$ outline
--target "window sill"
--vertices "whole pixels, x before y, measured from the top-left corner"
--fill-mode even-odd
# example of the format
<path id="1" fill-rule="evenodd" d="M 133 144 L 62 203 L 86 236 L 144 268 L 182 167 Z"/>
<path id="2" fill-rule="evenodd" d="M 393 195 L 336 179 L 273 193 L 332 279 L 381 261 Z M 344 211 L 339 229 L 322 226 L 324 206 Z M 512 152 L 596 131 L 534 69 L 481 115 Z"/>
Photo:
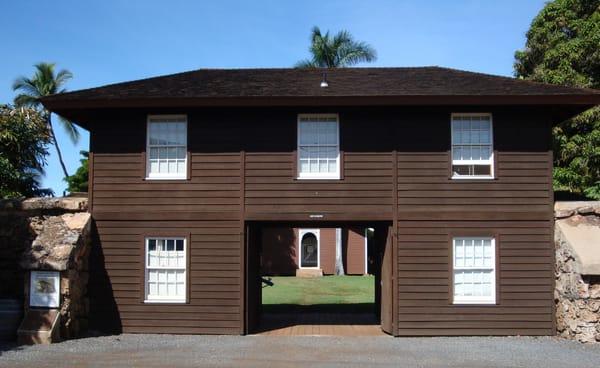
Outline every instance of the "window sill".
<path id="1" fill-rule="evenodd" d="M 145 177 L 144 180 L 147 181 L 185 181 L 189 179 L 186 177 Z"/>
<path id="2" fill-rule="evenodd" d="M 496 301 L 484 300 L 471 300 L 473 301 L 461 300 L 458 301 L 454 300 L 452 304 L 457 306 L 464 305 L 474 305 L 489 306 L 493 306 L 497 305 Z"/>
<path id="3" fill-rule="evenodd" d="M 296 180 L 313 180 L 332 181 L 337 181 L 341 180 L 341 177 L 339 176 L 326 176 L 328 177 L 322 176 L 308 176 L 310 177 L 304 176 L 299 176 L 294 179 Z"/>
<path id="4" fill-rule="evenodd" d="M 149 304 L 184 304 L 188 302 L 185 300 L 177 300 L 167 299 L 163 300 L 159 299 L 148 299 L 144 300 L 144 303 Z"/>
<path id="5" fill-rule="evenodd" d="M 491 180 L 495 180 L 498 179 L 492 176 L 451 176 L 450 179 L 453 180 L 475 180 L 480 181 Z"/>

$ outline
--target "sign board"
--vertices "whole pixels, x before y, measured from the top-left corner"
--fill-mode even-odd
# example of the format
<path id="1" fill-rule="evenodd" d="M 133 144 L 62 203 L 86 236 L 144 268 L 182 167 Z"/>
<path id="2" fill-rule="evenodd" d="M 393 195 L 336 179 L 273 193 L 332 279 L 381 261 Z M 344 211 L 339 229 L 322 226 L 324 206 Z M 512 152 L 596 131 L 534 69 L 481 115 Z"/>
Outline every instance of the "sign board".
<path id="1" fill-rule="evenodd" d="M 31 271 L 30 275 L 30 306 L 35 307 L 58 308 L 60 304 L 60 273 L 53 271 Z"/>

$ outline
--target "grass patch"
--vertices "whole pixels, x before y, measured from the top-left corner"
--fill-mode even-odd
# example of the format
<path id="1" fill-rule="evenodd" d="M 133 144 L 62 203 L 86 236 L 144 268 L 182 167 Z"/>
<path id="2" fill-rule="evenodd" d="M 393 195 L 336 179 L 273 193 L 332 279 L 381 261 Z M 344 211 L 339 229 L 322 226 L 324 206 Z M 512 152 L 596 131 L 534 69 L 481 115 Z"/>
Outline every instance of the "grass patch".
<path id="1" fill-rule="evenodd" d="M 263 311 L 297 310 L 302 311 L 329 311 L 341 312 L 372 311 L 374 304 L 374 276 L 328 276 L 313 278 L 301 278 L 293 277 L 271 277 L 272 286 L 263 283 L 262 293 Z"/>

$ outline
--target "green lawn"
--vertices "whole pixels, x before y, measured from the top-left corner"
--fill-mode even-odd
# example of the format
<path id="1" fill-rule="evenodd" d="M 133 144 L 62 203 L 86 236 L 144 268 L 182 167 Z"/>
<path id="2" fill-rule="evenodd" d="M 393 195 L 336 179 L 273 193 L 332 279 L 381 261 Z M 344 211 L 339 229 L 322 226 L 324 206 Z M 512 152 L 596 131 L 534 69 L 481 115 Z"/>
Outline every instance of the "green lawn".
<path id="1" fill-rule="evenodd" d="M 295 309 L 310 310 L 314 309 L 341 311 L 372 310 L 374 303 L 374 276 L 328 276 L 313 278 L 301 278 L 293 277 L 271 277 L 272 287 L 263 282 L 262 294 L 263 310 L 274 311 Z"/>

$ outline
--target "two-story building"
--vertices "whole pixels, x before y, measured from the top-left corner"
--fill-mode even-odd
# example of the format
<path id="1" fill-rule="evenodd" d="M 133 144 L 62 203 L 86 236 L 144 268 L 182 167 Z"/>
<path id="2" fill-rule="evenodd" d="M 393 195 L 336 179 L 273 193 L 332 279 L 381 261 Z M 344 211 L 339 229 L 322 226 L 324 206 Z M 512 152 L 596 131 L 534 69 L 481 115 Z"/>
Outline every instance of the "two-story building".
<path id="1" fill-rule="evenodd" d="M 554 335 L 553 256 L 552 126 L 600 103 L 600 92 L 435 67 L 410 68 L 275 69 L 200 70 L 43 97 L 42 102 L 50 110 L 77 122 L 90 131 L 90 209 L 99 234 L 90 263 L 91 328 L 138 333 L 246 334 L 254 329 L 260 308 L 259 250 L 262 229 L 272 227 L 309 228 L 366 227 L 375 229 L 377 296 L 383 330 L 393 335 Z"/>

